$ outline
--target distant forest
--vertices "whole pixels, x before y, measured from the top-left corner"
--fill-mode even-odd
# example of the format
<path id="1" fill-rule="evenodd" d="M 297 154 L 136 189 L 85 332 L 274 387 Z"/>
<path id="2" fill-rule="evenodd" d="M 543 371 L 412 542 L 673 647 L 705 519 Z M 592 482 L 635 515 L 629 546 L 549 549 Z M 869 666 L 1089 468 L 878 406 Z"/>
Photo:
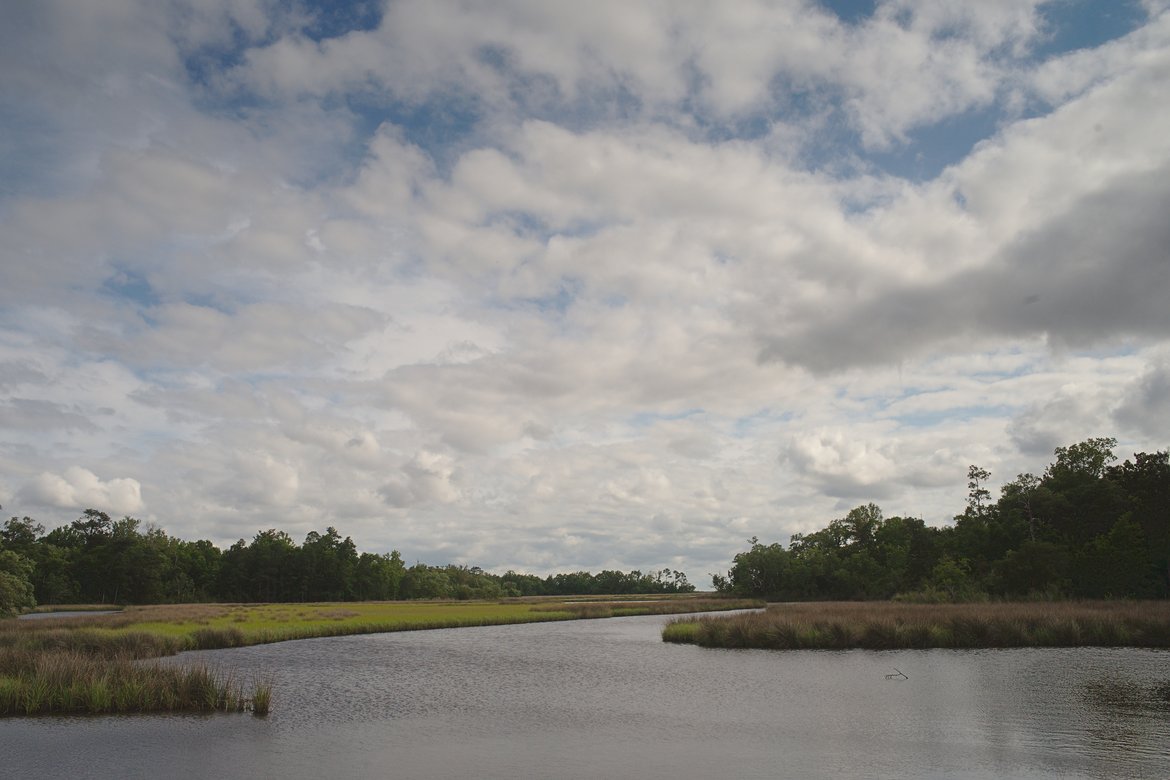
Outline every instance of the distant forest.
<path id="1" fill-rule="evenodd" d="M 950 526 L 933 527 L 914 517 L 885 517 L 876 504 L 861 505 L 817 532 L 793 535 L 787 547 L 749 539 L 750 549 L 736 555 L 727 575 L 714 575 L 716 590 L 729 595 L 783 600 L 844 600 L 900 598 L 929 601 L 964 601 L 997 598 L 1166 598 L 1170 593 L 1170 459 L 1167 452 L 1140 453 L 1118 465 L 1112 438 L 1096 438 L 1055 450 L 1055 459 L 1040 476 L 1023 473 L 1004 486 L 994 502 L 987 487 L 991 474 L 975 465 L 969 468 L 966 507 Z M 358 553 L 352 540 L 332 528 L 310 532 L 300 545 L 282 530 L 265 530 L 222 551 L 209 541 L 184 541 L 128 516 L 116 521 L 100 510 L 88 509 L 73 523 L 48 532 L 30 517 L 9 519 L 0 530 L 0 615 L 41 603 L 287 602 L 689 592 L 695 590 L 684 573 L 667 569 L 652 573 L 611 571 L 563 573 L 544 577 L 513 572 L 497 575 L 468 566 L 405 565 L 399 553 Z"/>
<path id="2" fill-rule="evenodd" d="M 678 593 L 695 591 L 684 573 L 667 569 L 651 573 L 614 571 L 561 573 L 543 578 L 511 571 L 499 576 L 470 566 L 405 565 L 398 551 L 385 554 L 359 553 L 352 539 L 329 527 L 322 533 L 312 530 L 299 545 L 285 532 L 273 529 L 258 532 L 250 542 L 241 539 L 223 552 L 208 540 L 184 541 L 130 517 L 113 520 L 104 512 L 88 508 L 76 521 L 48 532 L 31 518 L 10 518 L 0 530 L 0 616 L 41 604 L 105 603 L 120 604 L 203 602 L 308 602 L 446 598 L 461 599 L 491 599 L 511 596 Z"/>
<path id="3" fill-rule="evenodd" d="M 817 532 L 793 535 L 787 547 L 750 540 L 751 549 L 736 555 L 728 575 L 713 576 L 719 592 L 778 600 L 854 600 L 898 598 L 933 602 L 1029 598 L 1166 598 L 1170 593 L 1170 460 L 1167 452 L 1139 453 L 1119 465 L 1113 453 L 1115 438 L 1095 438 L 1055 450 L 1055 459 L 1040 476 L 1023 473 L 1004 486 L 995 502 L 986 487 L 991 474 L 976 465 L 969 468 L 966 508 L 948 527 L 932 527 L 913 517 L 884 517 L 879 507 L 872 503 L 857 507 Z"/>

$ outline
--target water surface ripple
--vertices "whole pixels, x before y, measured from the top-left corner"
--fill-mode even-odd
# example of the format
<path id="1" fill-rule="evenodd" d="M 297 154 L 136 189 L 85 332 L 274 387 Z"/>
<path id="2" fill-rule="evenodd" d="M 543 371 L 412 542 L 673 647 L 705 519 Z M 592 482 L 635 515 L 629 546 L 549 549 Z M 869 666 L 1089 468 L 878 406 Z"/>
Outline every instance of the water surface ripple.
<path id="1" fill-rule="evenodd" d="M 141 778 L 273 777 L 546 778 L 841 778 L 1165 778 L 1170 764 L 1170 654 L 1160 651 L 1088 648 L 1049 650 L 784 652 L 707 650 L 661 643 L 660 631 L 667 618 L 654 616 L 331 638 L 186 654 L 172 661 L 203 659 L 240 676 L 268 675 L 276 685 L 272 714 L 264 719 L 235 715 L 12 719 L 0 721 L 0 766 L 5 777 Z M 886 680 L 895 667 L 910 679 Z"/>

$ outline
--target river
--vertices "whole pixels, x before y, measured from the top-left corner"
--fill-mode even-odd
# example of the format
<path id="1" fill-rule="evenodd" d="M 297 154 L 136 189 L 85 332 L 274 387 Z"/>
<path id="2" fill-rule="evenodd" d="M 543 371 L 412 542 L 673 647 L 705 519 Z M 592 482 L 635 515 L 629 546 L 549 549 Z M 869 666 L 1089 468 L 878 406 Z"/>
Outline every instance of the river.
<path id="1" fill-rule="evenodd" d="M 237 649 L 188 653 L 170 662 L 202 659 L 247 678 L 261 673 L 275 684 L 272 713 L 266 719 L 238 714 L 22 719 L 0 720 L 0 776 L 18 778 L 439 778 L 1001 778 L 1166 778 L 1170 759 L 1170 652 L 1090 648 L 1048 650 L 783 652 L 710 650 L 661 643 L 662 617 L 638 617 L 316 639 Z M 886 679 L 897 668 L 908 678 Z"/>

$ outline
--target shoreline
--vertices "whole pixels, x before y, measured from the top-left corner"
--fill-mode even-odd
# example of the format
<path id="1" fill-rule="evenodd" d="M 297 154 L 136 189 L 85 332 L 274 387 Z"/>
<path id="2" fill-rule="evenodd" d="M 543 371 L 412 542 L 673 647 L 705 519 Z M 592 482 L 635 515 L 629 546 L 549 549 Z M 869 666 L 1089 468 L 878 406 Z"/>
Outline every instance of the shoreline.
<path id="1" fill-rule="evenodd" d="M 799 650 L 985 649 L 1031 647 L 1113 647 L 1170 648 L 1170 601 L 1067 601 L 946 604 L 916 604 L 896 602 L 815 602 L 771 604 L 764 612 L 731 616 L 714 616 L 670 621 L 662 632 L 663 641 L 712 648 Z"/>
<path id="2" fill-rule="evenodd" d="M 724 610 L 763 606 L 761 601 L 683 597 L 648 600 L 642 594 L 628 601 L 615 597 L 567 603 L 560 597 L 489 602 L 439 601 L 165 605 L 133 607 L 107 615 L 0 621 L 0 716 L 233 711 L 267 715 L 273 691 L 270 683 L 262 679 L 241 683 L 230 674 L 200 666 L 164 665 L 148 661 L 190 650 L 219 649 L 323 637 L 448 628 Z"/>

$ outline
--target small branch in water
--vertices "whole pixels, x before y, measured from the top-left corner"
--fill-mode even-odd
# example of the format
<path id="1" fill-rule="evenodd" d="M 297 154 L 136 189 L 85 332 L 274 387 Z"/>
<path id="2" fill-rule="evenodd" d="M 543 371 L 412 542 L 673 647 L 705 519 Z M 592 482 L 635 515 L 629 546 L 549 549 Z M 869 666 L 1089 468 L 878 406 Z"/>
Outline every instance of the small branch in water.
<path id="1" fill-rule="evenodd" d="M 888 680 L 898 679 L 909 680 L 908 676 L 903 673 L 898 669 L 894 668 L 895 673 L 887 674 L 885 675 L 885 679 Z"/>

